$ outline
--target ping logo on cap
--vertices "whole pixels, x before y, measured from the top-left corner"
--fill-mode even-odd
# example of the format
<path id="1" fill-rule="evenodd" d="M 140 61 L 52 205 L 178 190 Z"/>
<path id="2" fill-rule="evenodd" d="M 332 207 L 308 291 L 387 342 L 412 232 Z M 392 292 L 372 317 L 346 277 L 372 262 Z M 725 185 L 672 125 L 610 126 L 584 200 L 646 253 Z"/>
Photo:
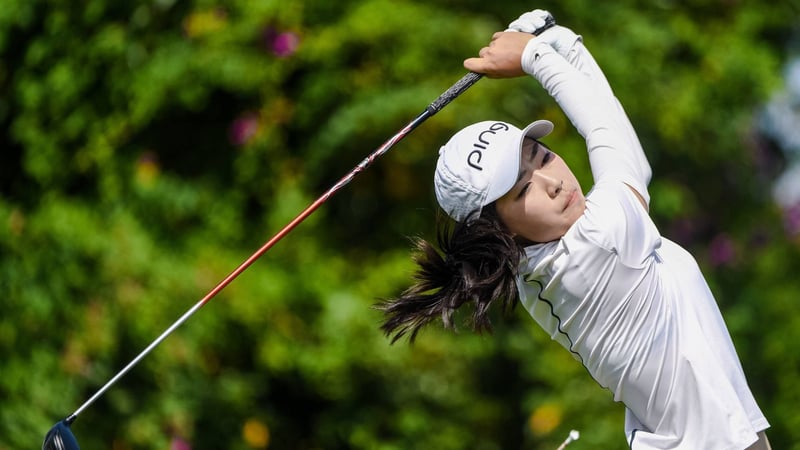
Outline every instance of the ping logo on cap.
<path id="1" fill-rule="evenodd" d="M 481 171 L 484 169 L 479 165 L 483 156 L 482 150 L 486 150 L 489 143 L 485 135 L 495 135 L 499 131 L 508 131 L 509 127 L 506 123 L 498 122 L 489 126 L 489 128 L 480 132 L 477 137 L 477 141 L 472 144 L 473 149 L 467 156 L 467 165 L 477 170 Z"/>

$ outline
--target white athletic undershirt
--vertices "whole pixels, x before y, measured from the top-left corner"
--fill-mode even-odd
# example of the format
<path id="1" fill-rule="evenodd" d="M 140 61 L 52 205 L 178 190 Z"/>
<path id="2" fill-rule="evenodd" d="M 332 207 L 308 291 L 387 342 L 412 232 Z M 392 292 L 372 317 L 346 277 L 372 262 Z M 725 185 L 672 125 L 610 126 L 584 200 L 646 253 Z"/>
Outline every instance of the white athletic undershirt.
<path id="1" fill-rule="evenodd" d="M 649 165 L 631 125 L 600 70 L 578 36 L 564 27 L 555 27 L 530 41 L 523 56 L 523 67 L 554 97 L 586 141 L 595 184 L 587 196 L 585 213 L 559 241 L 527 247 L 519 281 L 522 304 L 547 333 L 576 356 L 600 385 L 611 390 L 615 400 L 626 404 L 626 433 L 631 449 L 743 450 L 757 440 L 756 433 L 770 426 L 752 396 L 732 342 L 714 298 L 693 257 L 676 244 L 661 236 L 642 204 L 630 189 L 634 189 L 648 202 Z"/>

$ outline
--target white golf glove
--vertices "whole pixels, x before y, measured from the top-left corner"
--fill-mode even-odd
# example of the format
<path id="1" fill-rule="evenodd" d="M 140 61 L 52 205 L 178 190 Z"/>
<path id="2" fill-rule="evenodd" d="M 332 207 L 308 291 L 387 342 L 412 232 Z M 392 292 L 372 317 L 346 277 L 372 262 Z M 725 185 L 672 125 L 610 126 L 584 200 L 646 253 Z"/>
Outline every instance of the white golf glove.
<path id="1" fill-rule="evenodd" d="M 545 24 L 548 18 L 553 17 L 548 11 L 538 9 L 533 11 L 524 13 L 517 19 L 509 24 L 507 31 L 516 31 L 536 34 L 541 37 L 540 39 L 549 44 L 559 53 L 563 56 L 567 58 L 567 52 L 572 48 L 576 40 L 582 39 L 581 37 L 569 29 L 562 26 L 556 25 L 546 30 L 540 31 L 541 35 L 537 33 Z"/>
<path id="2" fill-rule="evenodd" d="M 576 34 L 571 30 L 562 26 L 556 25 L 541 34 L 541 40 L 549 44 L 560 54 L 566 58 L 568 53 L 573 47 L 577 40 L 581 40 L 581 36 Z"/>
<path id="3" fill-rule="evenodd" d="M 536 10 L 524 13 L 520 17 L 509 24 L 506 31 L 515 31 L 529 33 L 534 33 L 544 27 L 547 23 L 547 19 L 553 17 L 548 11 L 537 9 Z"/>

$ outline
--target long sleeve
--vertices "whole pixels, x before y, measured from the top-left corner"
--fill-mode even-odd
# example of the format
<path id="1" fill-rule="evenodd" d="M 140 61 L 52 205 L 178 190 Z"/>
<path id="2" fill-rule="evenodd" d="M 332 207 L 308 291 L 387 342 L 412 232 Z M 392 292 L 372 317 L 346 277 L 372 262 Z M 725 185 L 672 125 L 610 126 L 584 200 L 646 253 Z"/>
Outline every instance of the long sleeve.
<path id="1" fill-rule="evenodd" d="M 523 69 L 537 79 L 556 101 L 586 142 L 595 183 L 602 180 L 615 179 L 630 184 L 649 204 L 649 195 L 647 188 L 651 175 L 651 169 L 631 123 L 601 70 L 592 56 L 584 46 L 581 37 L 566 28 L 557 26 L 530 40 L 523 54 L 522 63 Z"/>

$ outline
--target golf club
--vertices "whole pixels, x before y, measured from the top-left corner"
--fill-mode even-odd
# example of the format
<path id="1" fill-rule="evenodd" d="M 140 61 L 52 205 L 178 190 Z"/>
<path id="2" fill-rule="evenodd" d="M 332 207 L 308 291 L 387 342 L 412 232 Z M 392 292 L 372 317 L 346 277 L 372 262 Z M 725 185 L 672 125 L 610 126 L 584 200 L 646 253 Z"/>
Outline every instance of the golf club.
<path id="1" fill-rule="evenodd" d="M 436 113 L 480 79 L 480 74 L 469 72 L 435 100 L 425 110 L 356 166 L 333 186 L 312 203 L 220 282 L 160 335 L 73 413 L 53 426 L 46 436 L 42 448 L 44 450 L 79 450 L 77 442 L 69 427 L 74 422 L 78 415 L 94 402 L 175 330 L 179 327 L 266 252 L 356 176 L 428 118 Z"/>
<path id="2" fill-rule="evenodd" d="M 565 450 L 566 447 L 571 443 L 579 439 L 580 435 L 579 431 L 575 430 L 571 430 L 567 438 L 562 443 L 558 448 L 557 450 Z"/>
<path id="3" fill-rule="evenodd" d="M 435 114 L 479 80 L 483 75 L 470 71 L 426 107 L 424 111 L 365 158 L 355 167 L 293 219 L 205 295 L 104 385 L 70 415 L 55 424 L 46 435 L 41 450 L 80 450 L 77 441 L 70 427 L 77 417 L 173 332 L 235 279 L 259 258 L 343 187 L 351 182 L 353 178 L 368 167 L 376 160 L 426 120 Z M 555 25 L 555 21 L 550 15 L 544 26 L 532 34 L 537 34 Z"/>

